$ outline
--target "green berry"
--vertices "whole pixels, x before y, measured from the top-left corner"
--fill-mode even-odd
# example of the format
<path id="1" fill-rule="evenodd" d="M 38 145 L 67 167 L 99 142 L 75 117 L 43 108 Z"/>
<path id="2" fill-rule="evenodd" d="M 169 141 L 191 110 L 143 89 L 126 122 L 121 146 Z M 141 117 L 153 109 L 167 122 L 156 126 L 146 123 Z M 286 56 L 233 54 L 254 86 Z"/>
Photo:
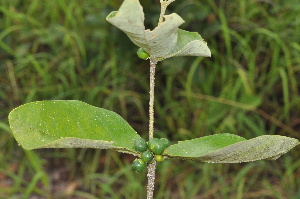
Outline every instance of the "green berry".
<path id="1" fill-rule="evenodd" d="M 149 54 L 142 48 L 140 48 L 137 50 L 137 54 L 139 58 L 146 60 L 149 58 Z"/>
<path id="2" fill-rule="evenodd" d="M 161 155 L 156 155 L 155 157 L 157 162 L 162 162 L 164 159 L 165 158 Z"/>
<path id="3" fill-rule="evenodd" d="M 170 143 L 168 139 L 166 138 L 161 138 L 160 140 L 163 144 L 165 148 L 169 147 L 170 145 Z"/>
<path id="4" fill-rule="evenodd" d="M 143 160 L 139 159 L 135 159 L 132 164 L 132 167 L 135 172 L 142 172 L 147 166 L 145 162 Z"/>
<path id="5" fill-rule="evenodd" d="M 165 148 L 163 143 L 157 138 L 154 138 L 150 139 L 148 143 L 148 147 L 154 154 L 159 155 L 163 153 Z"/>
<path id="6" fill-rule="evenodd" d="M 149 163 L 153 160 L 153 154 L 149 151 L 144 151 L 141 156 L 141 158 L 144 162 Z"/>
<path id="7" fill-rule="evenodd" d="M 146 151 L 148 147 L 146 142 L 145 139 L 141 138 L 140 138 L 136 140 L 134 144 L 134 147 L 136 151 L 142 152 Z"/>

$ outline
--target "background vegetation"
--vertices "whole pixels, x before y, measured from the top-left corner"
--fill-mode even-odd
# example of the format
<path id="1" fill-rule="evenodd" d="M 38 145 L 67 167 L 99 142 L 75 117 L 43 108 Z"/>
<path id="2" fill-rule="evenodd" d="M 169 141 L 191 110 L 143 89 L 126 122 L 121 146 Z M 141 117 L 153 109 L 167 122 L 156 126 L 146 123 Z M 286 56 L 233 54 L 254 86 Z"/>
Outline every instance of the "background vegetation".
<path id="1" fill-rule="evenodd" d="M 1 0 L 0 7 L 0 198 L 48 198 L 81 198 L 85 199 L 106 198 L 146 198 L 146 173 L 136 174 L 131 169 L 132 156 L 109 151 L 86 149 L 47 149 L 32 151 L 25 151 L 19 147 L 10 132 L 7 119 L 8 112 L 22 104 L 37 100 L 70 99 L 79 100 L 117 112 L 131 124 L 143 137 L 147 139 L 148 121 L 149 63 L 138 59 L 135 54 L 137 49 L 123 33 L 105 21 L 105 17 L 113 10 L 118 9 L 123 0 L 91 0 L 87 1 L 55 0 Z M 266 1 L 248 0 L 186 0 L 182 1 L 178 0 L 169 7 L 171 11 L 179 14 L 186 22 L 182 28 L 192 31 L 199 32 L 207 42 L 212 52 L 212 58 L 193 57 L 173 58 L 159 63 L 156 76 L 155 127 L 157 137 L 167 137 L 174 142 L 217 133 L 231 133 L 251 138 L 264 134 L 280 134 L 300 139 L 300 35 L 300 3 L 296 0 L 270 0 Z M 156 198 L 243 199 L 257 198 L 300 199 L 300 158 L 299 147 L 275 161 L 263 161 L 239 164 L 212 164 L 181 160 L 165 161 L 158 165 L 157 175 Z M 159 9 L 159 0 L 141 0 L 146 13 L 146 26 L 151 29 L 157 24 Z"/>

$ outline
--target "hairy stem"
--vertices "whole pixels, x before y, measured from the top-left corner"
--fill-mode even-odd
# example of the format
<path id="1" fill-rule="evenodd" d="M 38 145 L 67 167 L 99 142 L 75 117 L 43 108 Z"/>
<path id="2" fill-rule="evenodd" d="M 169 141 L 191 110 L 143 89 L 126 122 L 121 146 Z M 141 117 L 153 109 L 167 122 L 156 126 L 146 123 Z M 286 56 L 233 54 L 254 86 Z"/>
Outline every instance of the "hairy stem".
<path id="1" fill-rule="evenodd" d="M 149 112 L 149 139 L 153 138 L 154 126 L 154 97 L 155 77 L 155 70 L 157 62 L 156 60 L 150 60 L 150 89 Z M 153 162 L 148 165 L 148 171 L 147 178 L 148 176 L 147 195 L 147 199 L 153 199 L 154 191 L 155 177 L 156 161 L 154 160 Z"/>
<path id="2" fill-rule="evenodd" d="M 150 88 L 149 113 L 149 141 L 152 137 L 153 139 L 154 129 L 154 97 L 155 77 L 155 67 L 156 69 L 157 60 L 154 60 L 150 59 Z M 148 171 L 147 178 L 148 176 L 147 193 L 147 199 L 153 199 L 154 192 L 155 178 L 156 161 L 154 158 L 153 162 L 148 165 Z M 159 25 L 163 22 L 163 18 L 165 14 L 166 9 L 169 4 L 175 1 L 176 0 L 160 0 L 161 6 L 161 11 L 159 20 L 158 25 Z"/>
<path id="3" fill-rule="evenodd" d="M 147 178 L 148 176 L 147 192 L 147 199 L 153 199 L 154 192 L 155 178 L 156 161 L 154 160 L 153 162 L 148 165 L 148 171 Z"/>
<path id="4" fill-rule="evenodd" d="M 149 108 L 149 139 L 153 138 L 154 126 L 154 96 L 155 78 L 155 70 L 157 62 L 156 60 L 150 60 L 150 90 L 149 95 L 150 93 Z"/>

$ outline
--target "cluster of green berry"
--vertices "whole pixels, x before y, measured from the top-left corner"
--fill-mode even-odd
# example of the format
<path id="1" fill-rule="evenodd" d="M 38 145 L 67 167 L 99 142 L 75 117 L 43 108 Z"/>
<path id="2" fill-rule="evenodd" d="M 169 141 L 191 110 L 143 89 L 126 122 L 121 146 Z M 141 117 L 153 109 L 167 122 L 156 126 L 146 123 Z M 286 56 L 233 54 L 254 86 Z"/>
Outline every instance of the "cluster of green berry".
<path id="1" fill-rule="evenodd" d="M 159 138 L 154 138 L 150 139 L 148 143 L 142 138 L 140 138 L 135 141 L 134 146 L 135 150 L 139 152 L 141 152 L 140 158 L 135 159 L 132 164 L 132 167 L 134 171 L 139 172 L 143 171 L 147 166 L 148 163 L 151 163 L 155 155 L 155 160 L 158 162 L 162 162 L 165 158 L 161 155 L 170 144 L 169 140 L 165 138 L 157 139 Z"/>

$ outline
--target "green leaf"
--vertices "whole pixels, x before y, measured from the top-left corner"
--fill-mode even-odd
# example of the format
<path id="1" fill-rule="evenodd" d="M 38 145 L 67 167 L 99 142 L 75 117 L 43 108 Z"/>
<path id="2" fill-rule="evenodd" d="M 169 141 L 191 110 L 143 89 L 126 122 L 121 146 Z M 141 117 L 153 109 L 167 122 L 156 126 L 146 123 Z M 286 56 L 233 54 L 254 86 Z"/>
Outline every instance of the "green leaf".
<path id="1" fill-rule="evenodd" d="M 123 119 L 117 114 L 111 111 L 92 106 L 80 101 L 70 100 L 72 101 L 41 101 L 25 104 L 13 110 L 9 115 L 9 122 L 14 136 L 19 144 L 24 148 L 28 150 L 40 148 L 87 148 L 112 149 L 133 154 L 137 154 L 134 149 L 134 141 L 140 137 L 132 127 Z"/>
<path id="2" fill-rule="evenodd" d="M 178 27 L 185 22 L 180 16 L 175 13 L 164 16 L 164 21 L 153 30 L 145 30 L 144 21 L 144 12 L 139 0 L 124 0 L 124 1 L 119 10 L 120 11 L 115 11 L 109 14 L 106 19 L 109 22 L 124 32 L 130 38 L 133 43 L 142 48 L 149 54 L 151 59 L 160 60 L 176 56 L 206 56 L 210 57 L 211 53 L 207 45 L 198 33 L 193 33 L 178 29 Z"/>
<path id="3" fill-rule="evenodd" d="M 203 56 L 210 57 L 211 55 L 210 49 L 208 48 L 207 44 L 198 33 L 194 32 L 190 32 L 183 30 L 179 29 L 178 32 L 178 37 L 177 42 L 172 51 L 167 54 L 169 55 L 164 56 L 164 59 L 171 57 L 178 56 Z"/>
<path id="4" fill-rule="evenodd" d="M 170 156 L 183 157 L 190 157 L 192 158 L 201 156 L 215 151 L 219 149 L 238 142 L 246 140 L 245 138 L 236 135 L 230 134 L 214 134 L 216 135 L 212 135 L 199 138 L 185 141 L 181 141 L 177 144 L 169 146 L 166 151 L 166 154 Z"/>
<path id="5" fill-rule="evenodd" d="M 247 140 L 244 138 L 235 135 L 227 134 L 217 134 L 213 135 L 204 137 L 186 141 L 179 142 L 178 144 L 172 145 L 167 149 L 165 154 L 171 158 L 189 159 L 198 160 L 205 162 L 216 163 L 234 163 L 247 162 L 265 159 L 276 159 L 287 152 L 300 143 L 297 139 L 276 135 L 266 135 L 257 137 L 253 139 Z"/>

